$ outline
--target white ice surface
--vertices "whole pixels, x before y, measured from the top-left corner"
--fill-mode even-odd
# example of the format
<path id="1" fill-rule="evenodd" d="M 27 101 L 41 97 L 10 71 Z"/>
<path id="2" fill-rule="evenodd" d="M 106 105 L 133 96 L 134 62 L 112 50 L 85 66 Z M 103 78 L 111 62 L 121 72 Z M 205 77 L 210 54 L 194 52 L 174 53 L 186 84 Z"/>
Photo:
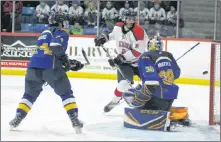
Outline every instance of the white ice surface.
<path id="1" fill-rule="evenodd" d="M 167 132 L 149 131 L 129 129 L 123 127 L 123 108 L 127 105 L 124 103 L 114 109 L 110 113 L 106 114 L 103 113 L 103 108 L 111 99 L 116 85 L 116 81 L 102 80 L 74 79 L 70 79 L 79 110 L 79 118 L 84 121 L 85 125 L 82 134 L 75 134 L 70 122 L 62 105 L 61 99 L 53 91 L 49 86 L 43 88 L 44 90 L 39 97 L 28 115 L 21 124 L 16 131 L 9 131 L 8 122 L 14 117 L 16 108 L 23 94 L 24 84 L 24 77 L 12 76 L 1 76 L 1 140 L 10 140 L 12 141 L 17 140 L 21 141 L 28 140 L 76 141 L 87 140 L 133 140 L 156 141 L 173 141 L 180 140 L 184 141 L 193 140 L 215 140 L 220 141 L 220 128 L 217 126 L 215 130 L 214 127 L 208 126 L 209 98 L 209 87 L 196 86 L 180 85 L 179 98 L 175 101 L 174 106 L 185 106 L 189 108 L 190 118 L 198 125 L 194 128 L 187 128 L 180 130 L 183 132 Z"/>

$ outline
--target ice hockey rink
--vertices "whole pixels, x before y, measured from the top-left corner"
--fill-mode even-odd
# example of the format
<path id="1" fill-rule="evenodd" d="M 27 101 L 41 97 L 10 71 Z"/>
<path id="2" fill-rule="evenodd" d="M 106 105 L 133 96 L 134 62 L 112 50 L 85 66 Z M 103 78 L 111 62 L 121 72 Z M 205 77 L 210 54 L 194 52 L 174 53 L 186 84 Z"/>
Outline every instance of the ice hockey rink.
<path id="1" fill-rule="evenodd" d="M 178 140 L 187 141 L 189 140 L 194 141 L 220 141 L 220 128 L 217 126 L 208 126 L 209 100 L 209 87 L 201 86 L 180 85 L 179 98 L 175 101 L 174 106 L 185 106 L 189 108 L 190 118 L 196 124 L 195 127 L 188 128 L 184 128 L 177 132 L 165 132 L 142 130 L 129 129 L 123 127 L 123 117 L 124 109 L 127 105 L 124 103 L 117 107 L 111 112 L 107 114 L 103 114 L 103 107 L 109 102 L 112 97 L 114 89 L 116 85 L 116 81 L 112 80 L 72 79 L 71 80 L 72 87 L 75 95 L 79 110 L 79 117 L 85 124 L 82 134 L 75 134 L 75 132 L 62 105 L 61 99 L 53 91 L 49 86 L 44 87 L 44 90 L 37 100 L 29 114 L 15 131 L 9 131 L 8 122 L 14 117 L 16 108 L 23 94 L 24 84 L 24 77 L 20 76 L 1 76 L 1 140 L 21 141 L 30 140 L 70 141 L 93 140 L 121 140 L 161 141 L 180 141 Z"/>

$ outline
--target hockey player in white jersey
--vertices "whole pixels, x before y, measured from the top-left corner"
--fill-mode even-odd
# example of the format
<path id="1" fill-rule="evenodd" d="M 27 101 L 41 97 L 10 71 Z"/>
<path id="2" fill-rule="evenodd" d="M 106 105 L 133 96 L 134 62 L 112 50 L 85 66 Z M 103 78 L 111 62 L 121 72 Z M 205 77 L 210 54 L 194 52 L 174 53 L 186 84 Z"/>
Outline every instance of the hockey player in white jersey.
<path id="1" fill-rule="evenodd" d="M 120 69 L 120 72 L 118 68 L 117 74 L 118 84 L 114 92 L 114 97 L 104 108 L 104 112 L 108 112 L 117 105 L 118 105 L 120 101 L 122 98 L 122 93 L 124 90 L 125 85 L 121 81 L 126 79 L 130 81 L 132 84 L 133 80 L 133 76 L 135 75 L 139 76 L 138 68 L 137 67 L 138 63 L 137 62 L 140 55 L 144 52 L 145 48 L 145 44 L 148 38 L 143 28 L 139 26 L 135 23 L 136 21 L 137 14 L 135 12 L 131 12 L 127 11 L 124 15 L 124 22 L 117 22 L 113 30 L 110 34 L 102 34 L 98 37 L 95 38 L 95 45 L 97 46 L 101 46 L 106 42 L 110 40 L 116 40 L 116 50 L 118 54 L 117 55 L 113 60 L 111 59 L 108 60 L 109 64 L 113 67 L 117 64 Z"/>

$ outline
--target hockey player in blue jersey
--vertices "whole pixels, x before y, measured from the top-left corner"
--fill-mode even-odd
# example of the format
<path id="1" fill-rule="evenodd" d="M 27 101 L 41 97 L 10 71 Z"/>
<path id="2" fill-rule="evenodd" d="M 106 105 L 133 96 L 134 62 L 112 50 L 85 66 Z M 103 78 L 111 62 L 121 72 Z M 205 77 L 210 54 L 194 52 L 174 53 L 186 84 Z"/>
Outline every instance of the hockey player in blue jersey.
<path id="1" fill-rule="evenodd" d="M 148 51 L 143 53 L 139 58 L 138 62 L 138 66 L 140 75 L 142 81 L 142 85 L 139 85 L 135 88 L 131 88 L 123 93 L 123 97 L 125 100 L 133 109 L 129 108 L 125 108 L 125 118 L 124 123 L 125 127 L 140 129 L 163 130 L 161 131 L 170 130 L 172 124 L 180 122 L 179 124 L 188 125 L 188 115 L 187 108 L 183 107 L 178 108 L 172 107 L 173 101 L 177 99 L 179 88 L 174 82 L 175 80 L 179 78 L 181 71 L 172 54 L 168 52 L 162 50 L 162 42 L 158 37 L 154 37 L 148 41 Z"/>
<path id="2" fill-rule="evenodd" d="M 65 53 L 69 39 L 69 35 L 66 29 L 60 28 L 55 28 L 52 30 L 46 30 L 41 33 L 37 40 L 36 45 L 36 51 L 31 58 L 30 61 L 25 78 L 25 91 L 23 96 L 16 110 L 16 115 L 14 119 L 9 122 L 11 128 L 17 127 L 26 116 L 30 110 L 43 89 L 42 90 L 42 86 L 47 83 L 53 88 L 55 92 L 61 99 L 64 107 L 71 121 L 73 126 L 76 130 L 76 133 L 80 133 L 83 126 L 83 124 L 78 118 L 78 108 L 75 101 L 75 98 L 72 91 L 70 82 L 65 72 L 70 70 L 75 71 L 82 69 L 84 65 L 78 61 L 74 60 L 69 60 L 68 56 Z"/>

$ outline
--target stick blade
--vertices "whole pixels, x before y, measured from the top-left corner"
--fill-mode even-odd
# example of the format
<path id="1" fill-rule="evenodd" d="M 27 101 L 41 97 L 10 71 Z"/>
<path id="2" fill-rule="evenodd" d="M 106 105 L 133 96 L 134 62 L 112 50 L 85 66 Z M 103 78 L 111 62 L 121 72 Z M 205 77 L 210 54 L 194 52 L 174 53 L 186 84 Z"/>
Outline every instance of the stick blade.
<path id="1" fill-rule="evenodd" d="M 89 65 L 90 63 L 87 57 L 85 50 L 82 48 L 82 52 L 83 56 L 85 59 L 87 63 L 84 65 Z"/>

